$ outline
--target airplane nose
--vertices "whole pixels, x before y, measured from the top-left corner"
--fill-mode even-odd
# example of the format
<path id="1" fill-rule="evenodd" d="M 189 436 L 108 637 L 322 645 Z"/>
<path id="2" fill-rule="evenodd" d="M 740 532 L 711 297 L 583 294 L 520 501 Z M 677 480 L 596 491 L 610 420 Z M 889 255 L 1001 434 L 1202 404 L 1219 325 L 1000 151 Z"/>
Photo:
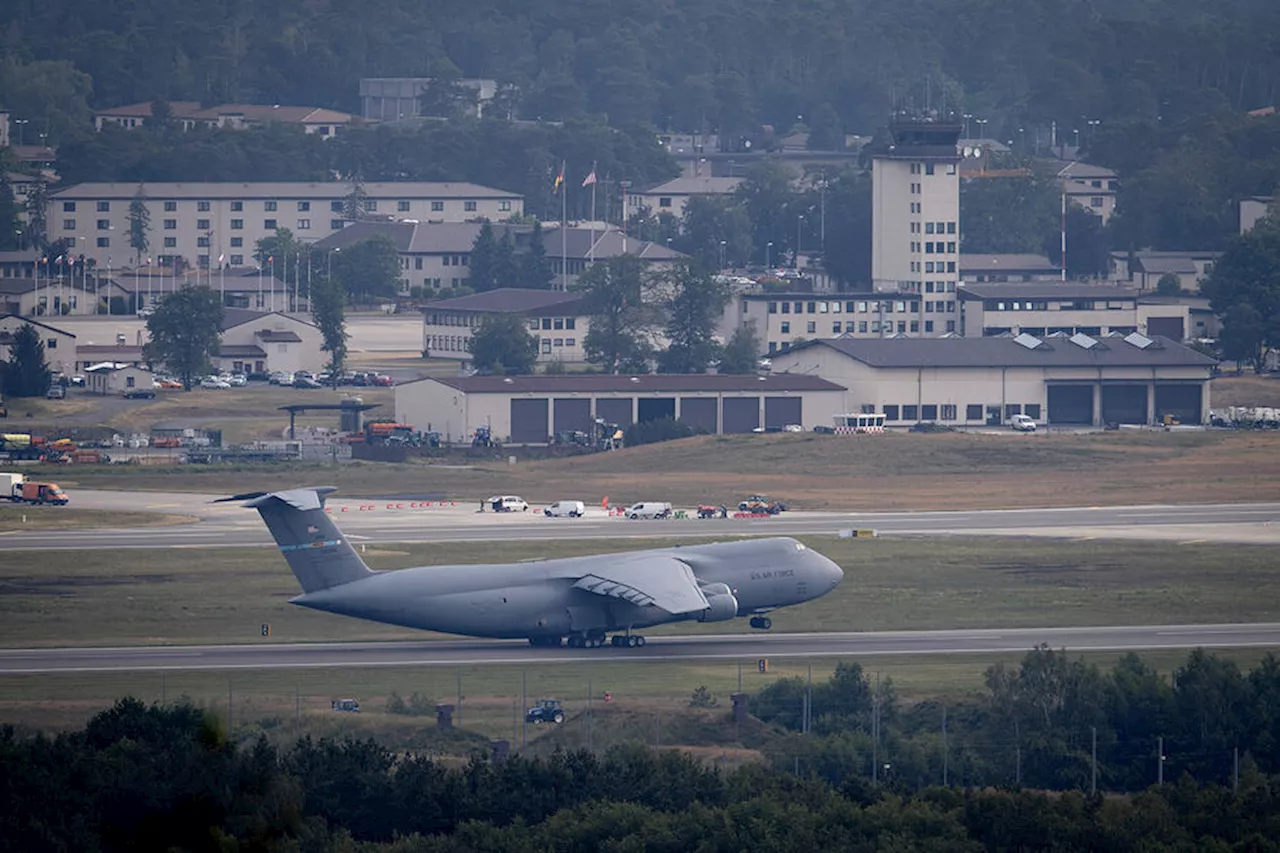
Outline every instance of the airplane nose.
<path id="1" fill-rule="evenodd" d="M 826 566 L 830 581 L 830 585 L 833 589 L 840 584 L 844 577 L 843 569 L 837 564 L 828 558 L 824 558 L 826 561 Z"/>

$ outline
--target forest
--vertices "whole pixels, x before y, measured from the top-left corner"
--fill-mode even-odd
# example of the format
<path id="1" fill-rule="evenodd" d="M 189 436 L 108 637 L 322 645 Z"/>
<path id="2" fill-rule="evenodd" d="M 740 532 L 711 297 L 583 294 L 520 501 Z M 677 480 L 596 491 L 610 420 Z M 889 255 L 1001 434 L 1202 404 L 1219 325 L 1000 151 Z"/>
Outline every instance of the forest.
<path id="1" fill-rule="evenodd" d="M 907 708 L 884 681 L 874 688 L 856 665 L 843 665 L 828 683 L 813 686 L 806 715 L 799 698 L 809 687 L 793 681 L 760 698 L 760 713 L 780 727 L 809 728 L 809 752 L 771 755 L 769 763 L 724 772 L 681 753 L 636 743 L 616 745 L 601 753 L 558 751 L 545 758 L 473 756 L 461 762 L 391 751 L 373 741 L 300 739 L 287 747 L 265 738 L 233 743 L 218 717 L 183 702 L 156 707 L 128 698 L 92 718 L 81 732 L 23 737 L 8 727 L 0 735 L 0 850 L 518 851 L 554 850 L 858 851 L 887 849 L 1073 851 L 1148 849 L 1275 851 L 1280 847 L 1280 777 L 1274 776 L 1280 665 L 1272 655 L 1247 674 L 1203 651 L 1191 653 L 1169 683 L 1132 655 L 1107 673 L 1044 648 L 1031 651 L 1018 667 L 992 666 L 981 706 L 957 707 L 953 732 L 961 744 L 978 716 L 988 716 L 986 737 L 1008 738 L 1016 720 L 1027 746 L 1022 778 L 976 783 L 965 775 L 960 744 L 953 776 L 907 770 L 911 752 L 940 752 L 926 721 L 939 706 L 930 702 Z M 1100 743 L 1120 737 L 1133 757 L 1099 754 L 1099 762 L 1121 771 L 1100 779 L 1093 794 L 1080 739 L 1086 727 L 1098 728 Z M 1157 730 L 1169 733 L 1164 780 L 1125 775 L 1140 753 L 1156 758 L 1144 745 Z M 839 749 L 839 738 L 865 737 L 873 729 L 883 740 L 878 778 Z M 1239 768 L 1221 763 L 1233 743 L 1242 749 Z"/>

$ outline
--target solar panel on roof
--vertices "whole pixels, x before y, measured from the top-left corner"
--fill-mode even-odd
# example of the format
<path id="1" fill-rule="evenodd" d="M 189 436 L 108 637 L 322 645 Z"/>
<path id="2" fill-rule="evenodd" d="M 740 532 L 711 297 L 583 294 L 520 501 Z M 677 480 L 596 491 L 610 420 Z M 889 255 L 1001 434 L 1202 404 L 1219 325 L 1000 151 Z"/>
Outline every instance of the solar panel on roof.
<path id="1" fill-rule="evenodd" d="M 1030 350 L 1035 350 L 1043 344 L 1043 341 L 1034 336 L 1024 332 L 1019 334 L 1014 338 L 1014 342 Z"/>
<path id="2" fill-rule="evenodd" d="M 1145 349 L 1153 345 L 1155 341 L 1139 333 L 1135 332 L 1124 337 L 1125 342 L 1140 349 Z"/>
<path id="3" fill-rule="evenodd" d="M 1099 346 L 1099 341 L 1091 336 L 1081 333 L 1075 333 L 1069 338 L 1070 342 L 1084 349 L 1092 349 Z"/>

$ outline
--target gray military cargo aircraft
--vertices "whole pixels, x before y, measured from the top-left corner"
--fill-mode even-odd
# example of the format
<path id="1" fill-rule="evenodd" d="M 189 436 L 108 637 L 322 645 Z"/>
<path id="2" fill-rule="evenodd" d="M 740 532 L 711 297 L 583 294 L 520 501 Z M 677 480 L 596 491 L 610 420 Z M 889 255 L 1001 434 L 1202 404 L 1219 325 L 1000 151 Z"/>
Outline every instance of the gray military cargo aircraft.
<path id="1" fill-rule="evenodd" d="M 766 612 L 823 596 L 838 586 L 844 574 L 838 565 L 792 538 L 770 538 L 508 564 L 431 566 L 376 572 L 369 569 L 323 508 L 332 486 L 235 495 L 226 499 L 258 510 L 303 589 L 293 604 L 368 620 L 459 635 L 494 638 L 527 638 L 531 645 L 584 648 L 644 646 L 645 639 L 633 630 L 678 621 L 718 622 L 749 615 L 751 627 L 766 630 L 772 626 Z"/>

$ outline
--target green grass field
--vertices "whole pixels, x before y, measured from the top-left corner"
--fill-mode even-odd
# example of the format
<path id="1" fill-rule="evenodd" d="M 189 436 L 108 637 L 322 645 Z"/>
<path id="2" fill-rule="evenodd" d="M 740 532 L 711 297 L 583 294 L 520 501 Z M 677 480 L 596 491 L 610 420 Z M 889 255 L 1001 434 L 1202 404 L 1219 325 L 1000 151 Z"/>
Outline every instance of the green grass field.
<path id="1" fill-rule="evenodd" d="M 86 466 L 66 473 L 67 484 L 77 487 L 199 491 L 211 493 L 274 487 L 283 482 L 332 482 L 346 495 L 437 492 L 461 499 L 496 493 L 515 493 L 537 502 L 576 496 L 593 504 L 606 495 L 616 503 L 658 498 L 684 504 L 735 501 L 749 493 L 767 492 L 803 509 L 955 509 L 1092 504 L 1206 503 L 1280 499 L 1280 435 L 1269 433 L 1126 431 L 1102 434 L 887 434 L 883 436 L 842 437 L 807 434 L 708 436 L 608 453 L 557 459 L 527 459 L 517 447 L 493 457 L 454 456 L 435 464 L 420 458 L 405 464 L 297 464 L 249 467 L 196 466 L 183 468 Z M 517 456 L 518 465 L 507 465 L 507 454 Z"/>
<path id="2" fill-rule="evenodd" d="M 81 510 L 67 507 L 45 506 L 30 506 L 3 504 L 0 508 L 0 537 L 11 531 L 42 530 L 92 529 L 102 528 L 165 526 L 193 522 L 195 517 L 159 513 L 100 510 Z M 0 549 L 4 540 L 0 539 Z"/>
<path id="3" fill-rule="evenodd" d="M 818 600 L 776 613 L 775 631 L 866 630 L 1238 622 L 1280 620 L 1280 564 L 1270 547 L 1135 542 L 973 538 L 844 540 L 814 537 L 804 541 L 843 565 L 847 578 L 836 591 Z M 179 549 L 165 550 L 0 552 L 0 647 L 149 643 L 170 644 L 260 642 L 261 623 L 272 625 L 271 642 L 421 638 L 423 633 L 297 608 L 287 602 L 300 591 L 282 558 L 267 549 Z M 364 557 L 376 569 L 433 563 L 502 562 L 541 557 L 566 556 L 666 545 L 670 542 L 634 540 L 618 546 L 598 540 L 523 543 L 440 543 L 369 548 Z M 652 632 L 737 632 L 740 623 L 682 623 Z"/>

